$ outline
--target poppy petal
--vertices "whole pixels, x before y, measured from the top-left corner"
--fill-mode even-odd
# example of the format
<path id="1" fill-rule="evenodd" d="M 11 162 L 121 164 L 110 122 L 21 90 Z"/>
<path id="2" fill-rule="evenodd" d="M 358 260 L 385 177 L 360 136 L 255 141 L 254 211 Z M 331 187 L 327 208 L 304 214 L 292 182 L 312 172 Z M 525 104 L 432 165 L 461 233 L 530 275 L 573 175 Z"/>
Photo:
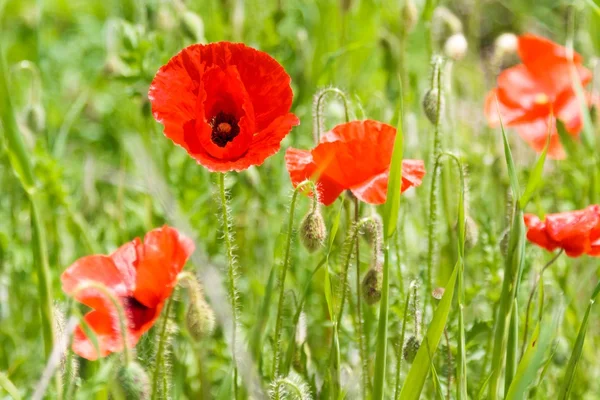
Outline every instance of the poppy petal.
<path id="1" fill-rule="evenodd" d="M 166 226 L 155 229 L 146 234 L 143 244 L 142 253 L 137 267 L 136 287 L 134 293 L 135 299 L 144 306 L 151 308 L 157 307 L 164 300 L 169 297 L 176 283 L 177 276 L 194 249 L 193 242 L 173 228 Z"/>
<path id="2" fill-rule="evenodd" d="M 345 189 L 322 173 L 318 176 L 317 166 L 313 161 L 312 155 L 310 151 L 288 148 L 285 155 L 286 166 L 294 188 L 300 183 L 308 179 L 316 179 L 317 185 L 317 189 L 319 192 L 319 201 L 326 206 L 332 204 L 343 191 Z"/>
<path id="3" fill-rule="evenodd" d="M 542 117 L 537 119 L 512 125 L 520 136 L 538 153 L 542 152 L 546 145 L 548 132 L 548 120 Z M 551 136 L 548 152 L 548 156 L 552 159 L 564 159 L 566 155 L 559 138 L 555 123 L 552 123 L 550 134 Z"/>
<path id="4" fill-rule="evenodd" d="M 127 257 L 131 256 L 131 251 L 135 252 L 135 246 L 133 242 L 130 242 L 120 248 L 116 253 L 117 264 L 112 256 L 98 255 L 87 256 L 78 260 L 65 270 L 61 276 L 62 288 L 66 294 L 72 296 L 79 302 L 97 310 L 105 312 L 111 307 L 110 302 L 102 292 L 95 288 L 89 288 L 81 289 L 86 283 L 98 283 L 103 285 L 117 297 L 122 297 L 127 296 L 132 292 L 134 285 L 132 278 L 136 272 L 128 270 L 133 268 L 133 265 L 128 263 Z"/>
<path id="5" fill-rule="evenodd" d="M 554 251 L 559 245 L 553 239 L 549 237 L 546 231 L 546 227 L 545 223 L 540 220 L 536 215 L 530 214 L 525 214 L 524 219 L 525 224 L 528 229 L 527 234 L 527 239 L 533 243 L 549 251 Z"/>
<path id="6" fill-rule="evenodd" d="M 323 168 L 326 175 L 345 188 L 348 189 L 361 184 L 384 172 L 389 168 L 397 129 L 389 125 L 373 120 L 355 121 L 338 125 L 333 129 L 333 133 L 325 135 L 326 140 L 332 139 L 334 141 L 322 142 L 312 150 L 312 155 L 316 164 Z"/>
<path id="7" fill-rule="evenodd" d="M 80 356 L 89 360 L 95 360 L 100 357 L 104 357 L 113 352 L 117 352 L 123 350 L 123 344 L 118 321 L 117 319 L 112 317 L 110 313 L 95 311 L 91 311 L 84 316 L 84 320 L 88 325 L 91 330 L 95 333 L 99 348 L 99 354 L 97 353 L 92 341 L 87 336 L 81 326 L 76 327 L 73 339 L 72 350 Z"/>

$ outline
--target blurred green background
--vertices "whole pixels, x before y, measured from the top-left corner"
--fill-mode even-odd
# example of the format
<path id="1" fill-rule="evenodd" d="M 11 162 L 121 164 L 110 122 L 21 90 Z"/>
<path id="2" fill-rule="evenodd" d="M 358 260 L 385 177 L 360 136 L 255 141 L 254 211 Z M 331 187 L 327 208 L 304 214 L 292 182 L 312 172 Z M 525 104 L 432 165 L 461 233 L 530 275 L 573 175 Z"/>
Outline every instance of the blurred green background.
<path id="1" fill-rule="evenodd" d="M 200 0 L 102 0 L 0 0 L 0 43 L 8 68 L 10 97 L 35 173 L 48 240 L 48 255 L 57 307 L 65 309 L 66 300 L 60 289 L 59 274 L 77 258 L 92 253 L 108 253 L 126 241 L 166 222 L 184 230 L 196 241 L 196 258 L 186 267 L 202 274 L 209 263 L 220 268 L 226 263 L 214 192 L 215 178 L 162 135 L 162 127 L 152 119 L 146 92 L 156 70 L 183 47 L 196 42 L 240 41 L 273 55 L 291 75 L 295 95 L 293 109 L 302 122 L 282 143 L 282 147 L 312 148 L 313 96 L 317 90 L 332 85 L 346 91 L 351 98 L 351 116 L 396 124 L 399 92 L 399 56 L 404 42 L 406 157 L 424 159 L 429 170 L 432 128 L 421 109 L 421 98 L 429 86 L 429 52 L 426 37 L 427 27 L 421 19 L 403 43 L 400 33 L 403 25 L 402 0 Z M 510 200 L 499 131 L 488 129 L 482 113 L 484 95 L 494 84 L 498 69 L 492 60 L 495 38 L 503 32 L 532 32 L 565 43 L 570 1 L 546 0 L 535 1 L 454 0 L 439 2 L 459 17 L 470 48 L 466 57 L 446 69 L 451 92 L 446 94 L 448 115 L 443 124 L 444 146 L 458 152 L 468 164 L 470 217 L 477 228 L 477 240 L 468 251 L 466 271 L 466 320 L 470 394 L 474 399 L 487 377 L 494 307 L 499 297 L 502 276 L 500 244 Z M 0 368 L 28 399 L 44 368 L 36 276 L 31 249 L 31 232 L 26 194 L 13 173 L 7 151 L 0 145 Z M 263 300 L 271 268 L 281 260 L 282 235 L 292 189 L 280 151 L 263 165 L 238 174 L 227 174 L 238 251 L 242 330 L 250 336 Z M 555 397 L 592 288 L 599 278 L 598 261 L 591 258 L 569 259 L 563 257 L 545 274 L 546 312 L 563 314 L 543 381 L 529 393 L 542 399 Z M 211 398 L 228 398 L 229 352 L 220 327 L 212 338 L 192 347 L 183 328 L 174 333 L 172 398 L 199 397 L 198 374 L 205 374 Z M 402 207 L 403 230 L 397 250 L 403 253 L 402 267 L 393 272 L 390 340 L 397 342 L 406 288 L 412 278 L 424 282 L 429 179 L 420 187 L 405 194 Z M 575 160 L 547 164 L 544 183 L 528 210 L 539 214 L 586 207 L 589 200 L 587 174 Z M 320 275 L 315 277 L 305 309 L 308 337 L 298 362 L 317 387 L 327 366 L 330 338 L 328 314 Z M 572 398 L 597 399 L 600 392 L 600 324 L 594 312 Z M 588 1 L 575 2 L 575 46 L 590 68 L 600 52 L 600 18 L 587 5 Z M 290 276 L 286 329 L 300 292 L 320 258 L 295 245 Z M 78 398 L 104 395 L 112 360 L 81 364 Z M 444 285 L 454 263 L 454 223 L 439 224 L 441 256 L 435 272 L 437 283 Z M 552 256 L 528 244 L 522 294 L 524 305 L 535 274 Z M 525 182 L 536 156 L 512 131 L 510 136 L 521 179 Z M 358 370 L 351 360 L 356 351 L 350 331 L 342 330 L 344 375 L 349 387 Z M 269 370 L 275 307 L 273 300 L 262 340 L 265 370 Z M 325 128 L 343 121 L 343 104 L 334 97 L 325 107 Z M 374 359 L 376 307 L 365 311 L 369 352 Z M 446 37 L 433 18 L 434 52 L 439 52 Z M 442 355 L 436 361 L 443 384 L 451 366 Z M 444 175 L 451 194 L 457 194 L 457 179 L 449 168 Z M 455 215 L 456 199 L 450 198 L 442 214 Z M 340 202 L 324 211 L 329 227 Z M 456 320 L 451 317 L 448 328 L 452 352 Z M 297 220 L 308 209 L 309 201 L 301 198 Z M 216 303 L 207 289 L 209 301 L 216 310 L 227 307 L 226 302 Z M 177 321 L 184 319 L 184 302 L 177 302 Z M 146 363 L 144 348 L 152 346 L 142 341 L 139 354 Z M 367 271 L 369 261 L 365 255 L 360 270 Z M 421 15 L 425 1 L 414 1 Z M 429 382 L 425 398 L 435 395 Z M 444 341 L 439 355 L 448 352 Z M 348 225 L 342 218 L 342 234 Z M 292 336 L 287 328 L 283 340 Z"/>

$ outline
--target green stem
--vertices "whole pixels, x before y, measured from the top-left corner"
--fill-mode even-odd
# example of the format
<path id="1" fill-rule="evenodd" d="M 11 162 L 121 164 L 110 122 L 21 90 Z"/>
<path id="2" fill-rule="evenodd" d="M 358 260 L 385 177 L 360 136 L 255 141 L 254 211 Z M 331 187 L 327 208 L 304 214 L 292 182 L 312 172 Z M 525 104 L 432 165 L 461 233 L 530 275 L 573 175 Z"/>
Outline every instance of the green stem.
<path id="1" fill-rule="evenodd" d="M 338 95 L 342 100 L 344 104 L 345 117 L 345 121 L 349 122 L 350 118 L 349 113 L 349 107 L 348 100 L 347 96 L 345 92 L 337 88 L 333 87 L 329 87 L 321 90 L 315 94 L 313 102 L 313 137 L 316 145 L 320 142 L 321 134 L 323 127 L 322 116 L 323 102 L 326 97 L 326 95 L 332 93 Z"/>
<path id="2" fill-rule="evenodd" d="M 226 193 L 225 186 L 225 173 L 219 174 L 219 190 L 221 205 L 222 219 L 224 234 L 224 238 L 226 242 L 226 248 L 228 264 L 228 289 L 232 314 L 232 337 L 231 342 L 232 358 L 234 379 L 233 383 L 234 399 L 238 399 L 238 389 L 237 385 L 238 375 L 236 347 L 237 315 L 238 307 L 236 281 L 237 277 L 234 253 L 233 250 L 233 240 L 230 226 Z"/>
<path id="3" fill-rule="evenodd" d="M 410 288 L 406 296 L 402 326 L 401 334 L 399 343 L 397 347 L 396 355 L 397 363 L 395 389 L 395 400 L 399 400 L 401 391 L 400 378 L 403 361 L 403 350 L 405 338 L 406 328 L 408 316 L 408 312 L 412 290 L 411 292 Z"/>
<path id="4" fill-rule="evenodd" d="M 359 241 L 356 241 L 355 251 L 356 263 L 356 320 L 358 340 L 360 360 L 362 367 L 362 387 L 363 399 L 366 399 L 369 387 L 368 378 L 368 360 L 364 343 L 363 330 L 363 323 L 361 301 L 361 290 L 360 267 L 360 255 L 359 250 L 360 246 Z M 354 223 L 358 225 L 360 213 L 359 204 L 358 199 L 354 196 Z"/>
<path id="5" fill-rule="evenodd" d="M 0 387 L 10 395 L 13 399 L 14 400 L 21 400 L 21 396 L 17 388 L 3 372 L 0 372 Z"/>
<path id="6" fill-rule="evenodd" d="M 423 303 L 424 311 L 426 311 L 427 304 L 430 302 L 430 296 L 433 286 L 433 266 L 435 261 L 436 245 L 436 240 L 435 235 L 438 216 L 438 182 L 439 168 L 437 159 L 441 152 L 442 147 L 440 133 L 441 107 L 443 86 L 442 85 L 441 74 L 442 62 L 441 58 L 437 58 L 434 62 L 431 87 L 437 87 L 437 97 L 436 122 L 434 126 L 434 132 L 433 151 L 432 158 L 435 164 L 431 180 L 429 204 L 428 231 L 427 276 L 427 288 L 426 292 L 428 295 Z"/>
<path id="7" fill-rule="evenodd" d="M 298 193 L 303 190 L 305 186 L 310 185 L 313 193 L 312 212 L 316 211 L 318 199 L 316 186 L 314 182 L 310 181 L 305 181 L 296 186 L 294 191 L 292 197 L 288 222 L 287 235 L 287 239 L 284 259 L 280 274 L 280 287 L 275 330 L 275 349 L 273 357 L 273 368 L 272 379 L 277 379 L 279 375 L 281 359 L 280 355 L 281 343 L 281 332 L 283 316 L 283 310 L 285 290 L 285 281 L 290 262 L 290 255 L 294 221 L 294 217 Z M 279 391 L 276 391 L 276 398 L 279 398 Z"/>
<path id="8" fill-rule="evenodd" d="M 386 361 L 387 347 L 387 331 L 389 311 L 389 248 L 388 237 L 386 236 L 383 250 L 384 254 L 382 293 L 380 304 L 380 308 L 377 341 L 376 360 L 374 377 L 373 400 L 380 400 L 384 399 L 385 387 Z"/>
<path id="9" fill-rule="evenodd" d="M 163 318 L 163 323 L 161 328 L 157 351 L 155 359 L 155 365 L 153 377 L 152 388 L 152 392 L 151 399 L 158 399 L 159 393 L 159 381 L 161 381 L 161 370 L 163 366 L 163 356 L 165 351 L 167 339 L 167 331 L 170 313 L 172 306 L 173 301 L 170 297 L 166 306 L 165 314 Z M 164 392 L 163 395 L 167 395 Z"/>

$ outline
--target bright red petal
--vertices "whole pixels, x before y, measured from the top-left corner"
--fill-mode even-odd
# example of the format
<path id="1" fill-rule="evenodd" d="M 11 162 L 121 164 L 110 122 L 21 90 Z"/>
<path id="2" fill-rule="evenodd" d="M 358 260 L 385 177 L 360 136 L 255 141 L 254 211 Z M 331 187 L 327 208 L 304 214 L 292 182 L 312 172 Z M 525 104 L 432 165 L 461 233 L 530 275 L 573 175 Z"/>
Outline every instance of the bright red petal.
<path id="1" fill-rule="evenodd" d="M 112 256 L 98 255 L 87 256 L 78 260 L 64 271 L 61 277 L 63 291 L 68 295 L 72 296 L 78 301 L 94 309 L 105 312 L 112 308 L 110 302 L 102 292 L 94 288 L 81 289 L 87 284 L 94 283 L 102 284 L 117 297 L 124 297 L 130 295 L 134 287 L 135 272 L 132 261 L 135 257 L 135 242 L 129 242 L 121 247 Z"/>
<path id="2" fill-rule="evenodd" d="M 149 308 L 154 308 L 170 296 L 178 275 L 194 248 L 193 242 L 173 228 L 165 226 L 154 230 L 146 234 L 137 266 L 137 276 L 134 297 L 140 303 Z"/>
<path id="3" fill-rule="evenodd" d="M 99 355 L 96 351 L 92 341 L 86 336 L 81 326 L 79 326 L 75 329 L 72 348 L 74 352 L 80 356 L 89 360 L 95 360 L 100 357 L 104 357 L 113 352 L 117 352 L 123 350 L 123 343 L 119 327 L 119 321 L 115 318 L 111 317 L 111 314 L 98 311 L 92 311 L 85 315 L 84 319 L 96 336 L 99 347 Z"/>
<path id="4" fill-rule="evenodd" d="M 541 221 L 538 217 L 532 214 L 525 214 L 524 219 L 525 224 L 528 229 L 527 234 L 527 239 L 533 243 L 549 251 L 554 251 L 559 245 L 549 237 L 546 231 L 546 227 L 545 223 Z"/>
<path id="5" fill-rule="evenodd" d="M 538 153 L 542 152 L 547 142 L 548 128 L 548 120 L 544 117 L 533 120 L 513 125 L 519 135 Z M 551 133 L 550 144 L 548 152 L 548 156 L 552 159 L 564 159 L 566 155 L 560 141 L 555 123 L 551 127 Z"/>
<path id="6" fill-rule="evenodd" d="M 589 237 L 591 231 L 597 227 L 600 222 L 600 217 L 591 206 L 583 210 L 574 211 L 554 214 L 550 214 L 546 216 L 546 224 L 548 233 L 555 241 L 560 242 L 572 238 Z"/>
<path id="7" fill-rule="evenodd" d="M 552 42 L 545 38 L 533 35 L 524 35 L 519 38 L 519 54 L 524 65 L 527 69 L 534 76 L 536 81 L 552 101 L 559 93 L 572 86 L 569 61 L 567 57 L 567 51 L 564 47 Z M 578 71 L 579 77 L 584 85 L 588 83 L 591 78 L 591 73 L 580 65 L 582 61 L 580 54 L 574 53 L 573 60 Z"/>
<path id="8" fill-rule="evenodd" d="M 342 192 L 344 188 L 323 174 L 319 175 L 316 164 L 314 162 L 310 151 L 288 148 L 285 155 L 286 166 L 294 188 L 300 183 L 309 179 L 316 179 L 317 185 L 317 189 L 319 192 L 319 201 L 325 205 L 329 205 L 333 203 Z"/>
<path id="9" fill-rule="evenodd" d="M 343 187 L 349 189 L 365 182 L 384 172 L 389 168 L 396 132 L 395 127 L 376 121 L 367 120 L 363 121 L 355 121 L 336 126 L 333 130 L 336 140 L 328 142 L 321 142 L 312 152 L 314 161 L 320 168 L 324 169 L 324 173 Z M 329 137 L 327 133 L 324 138 Z"/>
<path id="10" fill-rule="evenodd" d="M 498 77 L 498 96 L 504 104 L 513 104 L 518 106 L 523 109 L 528 109 L 532 107 L 537 103 L 542 103 L 544 99 L 546 104 L 550 104 L 553 99 L 545 92 L 545 88 L 540 83 L 537 76 L 533 75 L 522 63 L 518 65 L 504 70 Z"/>

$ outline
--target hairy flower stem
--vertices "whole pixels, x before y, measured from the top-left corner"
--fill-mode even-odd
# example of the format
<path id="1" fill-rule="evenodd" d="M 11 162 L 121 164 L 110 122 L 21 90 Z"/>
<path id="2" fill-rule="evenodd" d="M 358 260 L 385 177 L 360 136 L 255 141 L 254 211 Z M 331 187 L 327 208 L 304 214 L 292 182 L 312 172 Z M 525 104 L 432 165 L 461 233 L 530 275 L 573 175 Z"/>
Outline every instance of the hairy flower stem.
<path id="1" fill-rule="evenodd" d="M 226 244 L 226 249 L 228 265 L 228 294 L 230 298 L 230 302 L 232 314 L 232 329 L 231 346 L 233 369 L 233 385 L 234 399 L 238 399 L 238 373 L 236 347 L 236 338 L 238 318 L 237 314 L 238 308 L 237 290 L 236 283 L 237 276 L 234 253 L 233 247 L 234 247 L 229 218 L 226 190 L 225 187 L 225 174 L 221 172 L 218 176 L 219 184 L 219 193 L 221 206 L 223 230 L 223 234 Z"/>
<path id="2" fill-rule="evenodd" d="M 311 181 L 304 181 L 295 187 L 290 205 L 290 210 L 288 222 L 286 248 L 282 267 L 280 273 L 279 286 L 280 286 L 276 320 L 275 335 L 275 350 L 273 356 L 273 367 L 272 380 L 279 378 L 281 359 L 280 355 L 281 345 L 281 335 L 285 288 L 285 281 L 290 262 L 290 255 L 292 239 L 294 227 L 294 217 L 298 193 L 302 191 L 306 186 L 310 186 L 313 194 L 311 209 L 315 211 L 318 205 L 318 197 L 315 183 Z M 276 398 L 279 398 L 279 391 L 276 391 Z"/>
<path id="3" fill-rule="evenodd" d="M 520 353 L 520 358 L 522 358 L 524 354 L 527 343 L 528 330 L 529 324 L 530 314 L 530 310 L 532 303 L 533 297 L 537 289 L 539 283 L 545 270 L 549 268 L 562 254 L 563 250 L 562 249 L 547 263 L 546 263 L 537 276 L 531 290 L 528 300 L 526 308 L 526 317 L 523 336 L 523 341 Z"/>
<path id="4" fill-rule="evenodd" d="M 402 324 L 401 336 L 396 348 L 396 358 L 397 364 L 396 368 L 395 385 L 395 394 L 394 399 L 399 400 L 400 396 L 401 389 L 400 378 L 403 361 L 403 348 L 404 346 L 406 329 L 408 317 L 408 313 L 411 297 L 413 292 L 409 289 L 406 296 L 403 319 Z M 416 283 L 414 282 L 410 284 L 416 288 Z"/>
<path id="5" fill-rule="evenodd" d="M 315 144 L 319 144 L 322 132 L 324 129 L 323 118 L 322 113 L 323 115 L 324 100 L 328 94 L 335 94 L 341 98 L 344 104 L 345 122 L 349 122 L 350 118 L 349 113 L 349 107 L 347 95 L 344 91 L 334 87 L 329 87 L 319 91 L 314 95 L 313 104 L 313 136 Z"/>
<path id="6" fill-rule="evenodd" d="M 163 358 L 166 346 L 167 338 L 167 329 L 170 315 L 170 311 L 172 307 L 173 300 L 170 298 L 167 302 L 165 313 L 163 318 L 163 322 L 160 333 L 157 352 L 155 358 L 155 364 L 153 377 L 152 381 L 152 392 L 151 399 L 159 399 L 159 381 L 161 381 L 161 377 L 162 375 L 161 370 L 163 366 Z"/>
<path id="7" fill-rule="evenodd" d="M 436 240 L 435 236 L 438 217 L 438 182 L 439 168 L 436 164 L 432 175 L 430 189 L 428 228 L 427 279 L 427 288 L 426 293 L 431 294 L 433 286 L 433 275 L 432 271 L 435 260 L 436 246 Z M 441 151 L 442 147 L 440 133 L 441 108 L 443 87 L 442 86 L 442 80 L 441 76 L 442 62 L 441 58 L 435 58 L 434 63 L 431 84 L 431 88 L 437 88 L 437 98 L 436 121 L 434 127 L 434 137 L 432 158 L 437 165 L 436 161 Z M 429 295 L 427 300 L 423 302 L 424 312 L 430 300 Z"/>
<path id="8" fill-rule="evenodd" d="M 363 398 L 366 399 L 369 391 L 368 370 L 368 359 L 366 354 L 366 350 L 364 342 L 362 309 L 361 304 L 361 290 L 360 267 L 360 262 L 359 241 L 357 240 L 355 245 L 356 269 L 356 325 L 358 340 L 360 360 L 362 367 L 362 388 Z M 354 197 L 354 223 L 359 224 L 360 211 L 358 198 Z"/>

